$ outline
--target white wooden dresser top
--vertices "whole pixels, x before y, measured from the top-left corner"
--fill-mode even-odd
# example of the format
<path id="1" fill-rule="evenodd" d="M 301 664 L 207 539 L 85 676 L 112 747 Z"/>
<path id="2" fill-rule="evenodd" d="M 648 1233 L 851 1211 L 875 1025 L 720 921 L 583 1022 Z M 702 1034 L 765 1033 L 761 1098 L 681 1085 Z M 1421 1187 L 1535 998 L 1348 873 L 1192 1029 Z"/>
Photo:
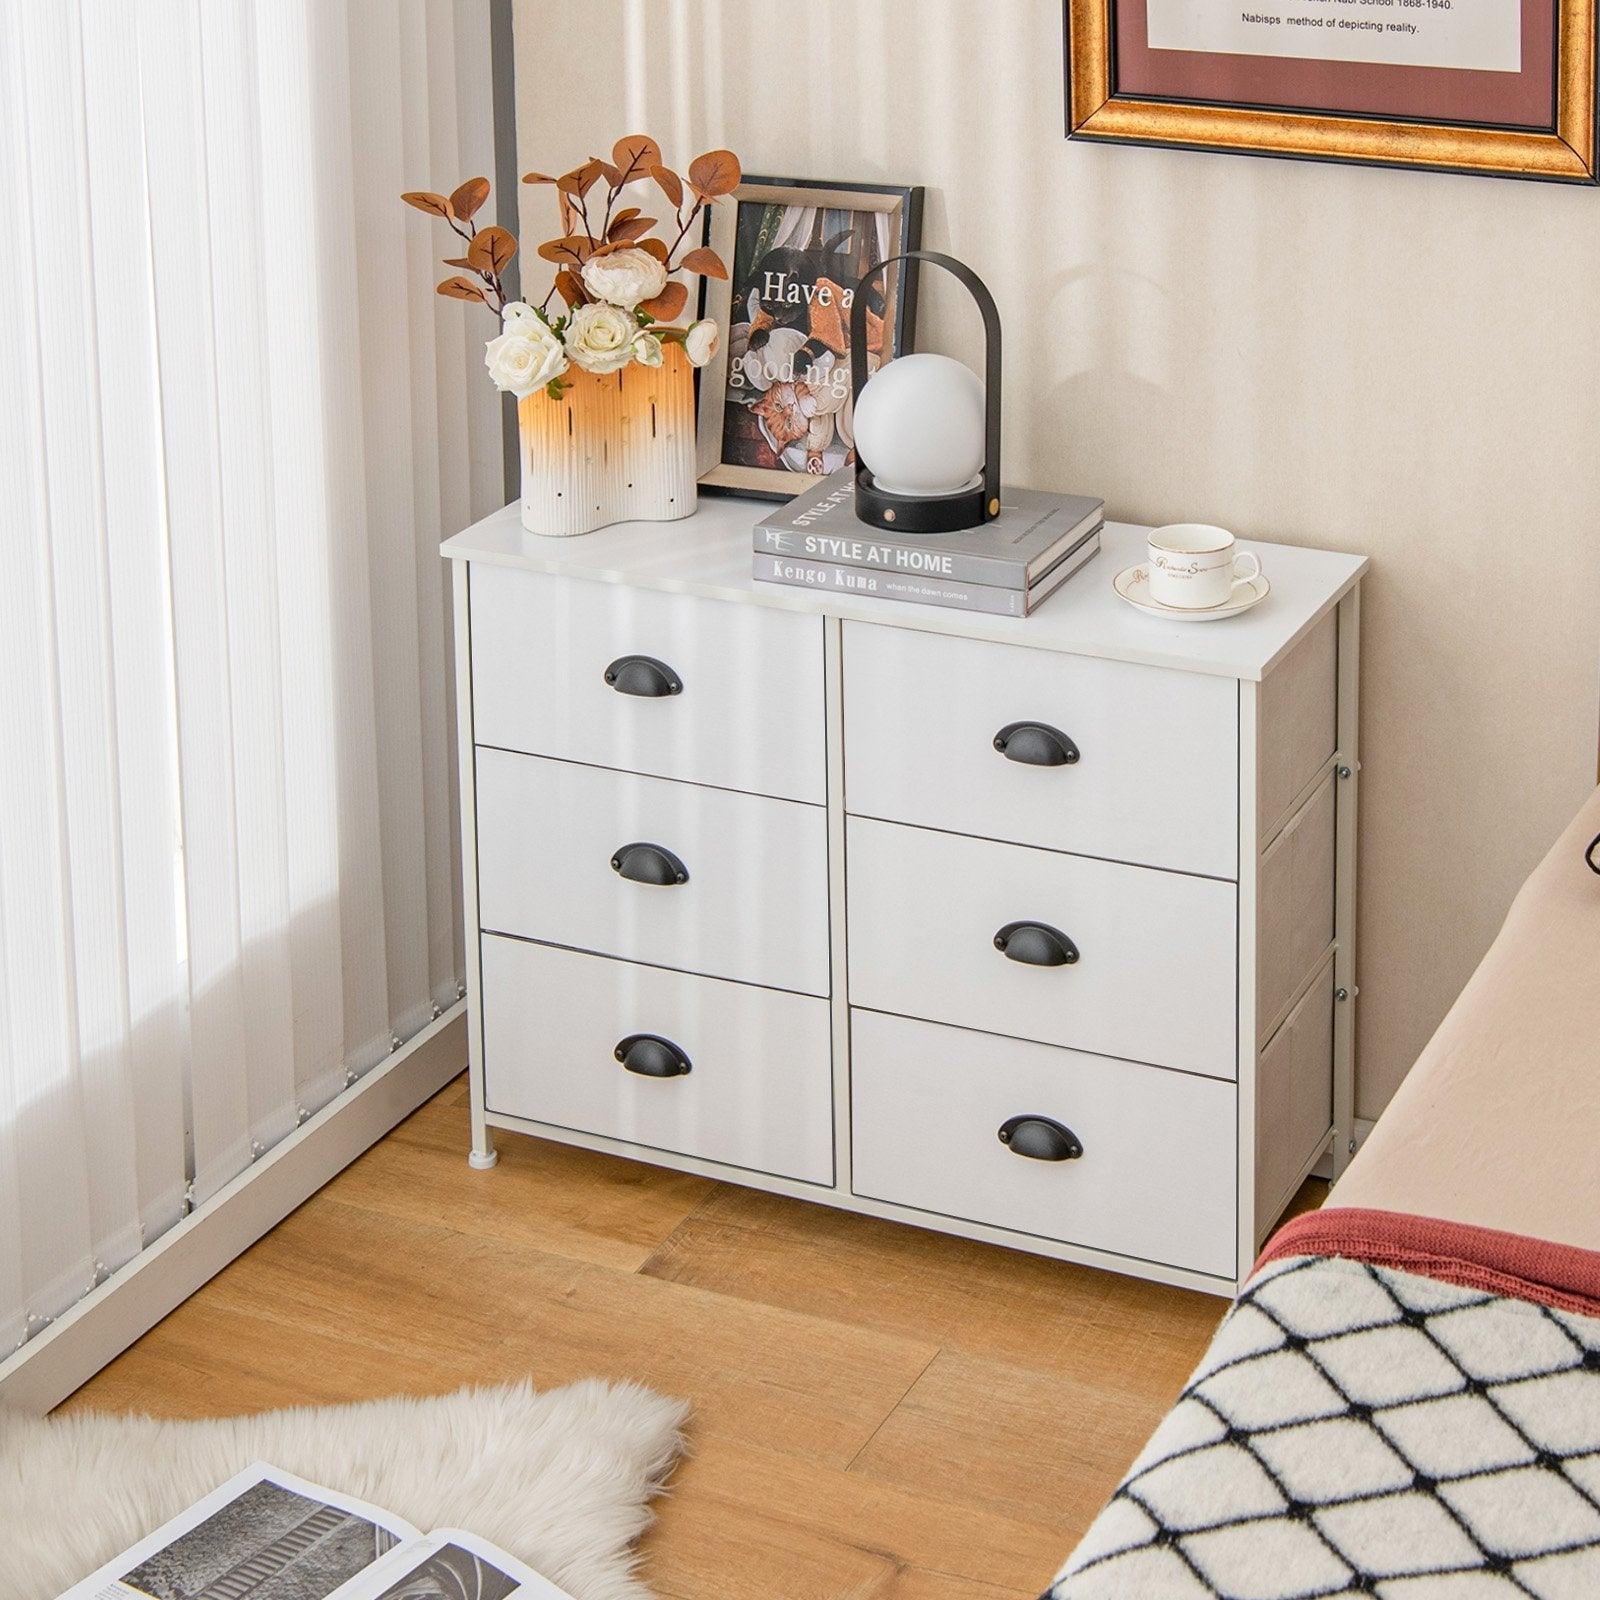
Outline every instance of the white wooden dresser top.
<path id="1" fill-rule="evenodd" d="M 1110 581 L 1119 571 L 1144 559 L 1146 528 L 1107 522 L 1101 552 L 1026 618 L 1008 618 L 754 581 L 751 574 L 753 525 L 771 506 L 746 498 L 703 496 L 694 515 L 675 522 L 626 522 L 575 538 L 548 538 L 525 530 L 515 502 L 443 542 L 443 555 L 452 558 L 875 623 L 1256 681 L 1360 579 L 1368 565 L 1366 557 L 1243 540 L 1239 548 L 1256 551 L 1272 587 L 1268 599 L 1241 616 L 1209 623 L 1177 623 L 1138 612 L 1114 595 Z"/>

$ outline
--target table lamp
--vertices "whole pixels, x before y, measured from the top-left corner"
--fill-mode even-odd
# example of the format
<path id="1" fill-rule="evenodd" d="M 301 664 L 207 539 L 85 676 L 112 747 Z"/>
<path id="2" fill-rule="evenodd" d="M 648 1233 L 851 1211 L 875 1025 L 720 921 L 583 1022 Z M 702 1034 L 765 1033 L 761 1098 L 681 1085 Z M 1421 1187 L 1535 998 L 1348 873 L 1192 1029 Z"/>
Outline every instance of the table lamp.
<path id="1" fill-rule="evenodd" d="M 900 533 L 940 533 L 975 527 L 1000 514 L 1000 406 L 1001 346 L 999 317 L 992 296 L 977 275 L 962 262 L 941 253 L 912 251 L 888 259 L 869 270 L 858 283 L 851 311 L 851 357 L 856 463 L 854 506 L 859 521 Z M 943 355 L 920 353 L 891 359 L 867 382 L 866 289 L 870 282 L 898 262 L 913 259 L 943 267 L 963 283 L 978 304 L 986 329 L 986 378 L 982 381 L 963 364 Z"/>

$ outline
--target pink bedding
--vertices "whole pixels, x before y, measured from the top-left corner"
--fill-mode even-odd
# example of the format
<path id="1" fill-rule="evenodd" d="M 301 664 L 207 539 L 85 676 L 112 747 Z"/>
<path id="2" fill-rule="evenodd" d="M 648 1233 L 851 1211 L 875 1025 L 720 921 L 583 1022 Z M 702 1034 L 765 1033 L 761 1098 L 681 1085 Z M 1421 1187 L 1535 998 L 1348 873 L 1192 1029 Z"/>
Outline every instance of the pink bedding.
<path id="1" fill-rule="evenodd" d="M 1584 859 L 1585 848 L 1600 829 L 1600 793 L 1597 789 L 1520 891 L 1496 940 L 1329 1198 L 1327 1208 L 1351 1207 L 1417 1214 L 1600 1250 L 1600 881 Z"/>

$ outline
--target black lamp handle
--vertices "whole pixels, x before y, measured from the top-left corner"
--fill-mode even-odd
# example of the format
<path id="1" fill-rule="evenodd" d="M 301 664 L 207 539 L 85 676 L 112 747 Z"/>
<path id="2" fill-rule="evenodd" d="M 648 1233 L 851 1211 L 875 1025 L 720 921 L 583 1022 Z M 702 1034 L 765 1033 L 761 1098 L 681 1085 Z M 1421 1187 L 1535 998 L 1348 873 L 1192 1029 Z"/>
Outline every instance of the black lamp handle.
<path id="1" fill-rule="evenodd" d="M 1038 1115 L 1019 1115 L 1008 1119 L 998 1130 L 997 1137 L 1014 1154 L 1038 1160 L 1057 1162 L 1081 1158 L 1084 1152 L 1083 1143 L 1070 1128 L 1051 1118 Z"/>
<path id="2" fill-rule="evenodd" d="M 1070 937 L 1050 925 L 1034 921 L 1017 921 L 1005 925 L 994 936 L 993 945 L 1009 960 L 1030 965 L 1055 966 L 1075 964 L 1080 958 L 1080 952 Z"/>
<path id="3" fill-rule="evenodd" d="M 987 287 L 972 269 L 957 259 L 938 252 L 914 250 L 887 259 L 868 270 L 856 284 L 851 312 L 850 343 L 852 395 L 859 398 L 868 380 L 866 338 L 867 287 L 870 281 L 898 262 L 923 261 L 942 267 L 958 279 L 971 293 L 981 312 L 986 333 L 985 456 L 983 480 L 983 513 L 986 520 L 994 514 L 990 508 L 998 503 L 1001 492 L 1001 330 L 997 307 Z"/>
<path id="4" fill-rule="evenodd" d="M 628 655 L 612 661 L 604 670 L 604 681 L 618 693 L 642 697 L 663 697 L 682 693 L 683 685 L 680 676 L 666 663 L 647 655 Z"/>
<path id="5" fill-rule="evenodd" d="M 658 1078 L 669 1078 L 688 1074 L 693 1069 L 690 1059 L 680 1047 L 660 1036 L 649 1034 L 636 1034 L 624 1038 L 614 1048 L 614 1058 L 628 1071 L 637 1075 Z"/>

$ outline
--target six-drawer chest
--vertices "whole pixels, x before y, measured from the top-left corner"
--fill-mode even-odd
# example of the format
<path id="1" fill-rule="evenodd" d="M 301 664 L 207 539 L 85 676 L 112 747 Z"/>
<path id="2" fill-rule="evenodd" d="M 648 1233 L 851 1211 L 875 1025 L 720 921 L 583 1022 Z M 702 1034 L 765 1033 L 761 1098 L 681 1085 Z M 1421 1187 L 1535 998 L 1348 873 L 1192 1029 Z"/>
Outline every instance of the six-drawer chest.
<path id="1" fill-rule="evenodd" d="M 1352 1133 L 1359 556 L 1254 544 L 1273 592 L 1248 614 L 1208 624 L 1178 623 L 1135 612 L 1112 593 L 1111 578 L 1143 554 L 1143 530 L 1108 524 L 1101 554 L 1026 621 L 756 584 L 749 575 L 752 502 L 717 498 L 680 523 L 623 524 L 572 540 L 530 535 L 512 505 L 446 542 L 453 563 L 474 1165 L 494 1164 L 493 1129 L 538 1135 L 1124 1272 L 1231 1294 L 1276 1216 L 1322 1157 L 1342 1167 Z"/>

